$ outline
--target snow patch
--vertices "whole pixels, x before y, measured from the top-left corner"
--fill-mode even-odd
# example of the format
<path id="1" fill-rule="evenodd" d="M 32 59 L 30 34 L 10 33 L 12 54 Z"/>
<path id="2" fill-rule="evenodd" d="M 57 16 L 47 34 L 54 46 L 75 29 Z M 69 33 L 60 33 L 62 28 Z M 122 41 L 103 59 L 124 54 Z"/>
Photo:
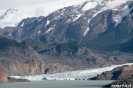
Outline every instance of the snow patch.
<path id="1" fill-rule="evenodd" d="M 124 9 L 122 13 L 121 12 L 120 16 L 118 16 L 113 20 L 116 22 L 115 27 L 120 23 L 122 22 L 123 17 L 128 16 L 128 15 L 133 8 L 132 6 L 131 10 L 129 7 L 128 9 L 128 4 Z"/>
<path id="2" fill-rule="evenodd" d="M 78 14 L 77 17 L 72 21 L 75 21 L 79 19 L 83 14 Z"/>
<path id="3" fill-rule="evenodd" d="M 22 27 L 24 26 L 24 22 L 19 26 L 23 26 Z"/>
<path id="4" fill-rule="evenodd" d="M 66 23 L 70 22 L 71 20 L 72 19 L 68 19 Z"/>
<path id="5" fill-rule="evenodd" d="M 96 2 L 89 2 L 81 9 L 84 11 L 94 8 L 99 4 Z"/>
<path id="6" fill-rule="evenodd" d="M 48 33 L 54 29 L 53 27 L 51 28 L 50 28 L 44 33 Z"/>
<path id="7" fill-rule="evenodd" d="M 113 10 L 114 9 L 118 6 L 123 5 L 121 4 L 128 2 L 126 1 L 131 1 L 129 0 L 120 0 L 122 1 L 118 0 L 109 0 L 111 1 L 107 1 L 104 3 L 108 4 L 102 8 L 100 9 L 102 10 L 100 10 L 93 15 L 89 20 L 88 18 L 88 26 L 83 35 L 85 37 L 88 33 L 90 29 L 89 26 L 90 21 L 98 14 L 103 11 L 105 10 L 112 9 Z M 117 25 L 122 21 L 122 17 L 127 16 L 125 15 L 129 14 L 130 11 L 127 7 L 129 6 L 127 6 L 124 11 L 121 16 L 115 18 L 118 18 L 114 20 L 117 21 L 116 25 Z M 102 4 L 102 0 L 96 0 L 98 4 Z"/>
<path id="8" fill-rule="evenodd" d="M 51 21 L 47 20 L 46 26 L 50 24 L 50 22 Z"/>
<path id="9" fill-rule="evenodd" d="M 98 14 L 104 10 L 102 10 L 97 12 L 91 17 L 93 18 L 88 19 L 88 26 L 83 35 L 84 38 L 88 33 L 90 30 L 89 25 L 91 20 Z"/>
<path id="10" fill-rule="evenodd" d="M 12 34 L 9 34 L 10 37 Z"/>
<path id="11" fill-rule="evenodd" d="M 84 38 L 90 30 L 90 28 L 88 26 L 87 28 L 83 35 L 84 35 Z"/>
<path id="12" fill-rule="evenodd" d="M 130 0 L 120 0 L 122 1 L 118 0 L 112 0 L 114 1 L 109 1 L 106 7 L 103 8 L 106 9 L 113 9 L 118 6 L 122 5 L 122 4 L 127 2 L 128 1 Z"/>
<path id="13" fill-rule="evenodd" d="M 40 32 L 42 31 L 38 31 L 38 35 Z"/>
<path id="14" fill-rule="evenodd" d="M 21 20 L 26 18 L 28 17 L 32 17 L 47 16 L 53 12 L 58 10 L 62 8 L 74 5 L 76 6 L 76 5 L 80 7 L 86 0 L 58 0 L 54 2 L 52 1 L 47 2 L 42 4 L 30 6 L 27 6 L 15 9 L 14 12 L 9 11 L 7 14 L 3 14 L 4 13 L 2 12 L 7 10 L 0 10 L 0 16 L 2 13 L 3 15 L 2 19 L 0 19 L 0 25 L 1 25 L 0 27 L 3 28 L 7 26 L 11 26 L 12 27 L 16 26 L 16 22 L 18 24 Z M 131 0 L 108 0 L 110 1 L 102 0 L 88 0 L 88 3 L 81 9 L 84 11 L 88 10 L 92 8 L 95 8 L 98 4 L 101 5 L 103 1 L 104 2 L 108 5 L 106 5 L 102 8 L 102 12 L 104 10 L 110 9 L 113 9 L 118 6 L 119 6 L 124 3 L 128 1 L 133 1 Z M 74 19 L 77 20 L 80 16 L 79 14 L 77 18 Z M 13 23 L 12 25 L 9 23 Z M 58 19 L 57 17 L 56 19 Z"/>

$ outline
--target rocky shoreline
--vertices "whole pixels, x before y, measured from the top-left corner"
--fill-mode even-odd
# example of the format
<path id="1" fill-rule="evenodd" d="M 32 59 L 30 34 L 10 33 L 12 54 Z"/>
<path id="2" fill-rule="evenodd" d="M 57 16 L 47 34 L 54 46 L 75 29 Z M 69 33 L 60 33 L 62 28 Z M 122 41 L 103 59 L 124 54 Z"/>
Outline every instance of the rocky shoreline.
<path id="1" fill-rule="evenodd" d="M 104 73 L 100 74 L 93 78 L 90 79 L 93 80 L 120 80 L 132 77 L 133 73 L 133 65 L 131 66 L 130 66 L 124 65 L 126 66 L 118 67 L 110 71 L 102 72 Z"/>
<path id="2" fill-rule="evenodd" d="M 132 88 L 133 86 L 133 75 L 132 77 L 120 80 L 118 80 L 110 84 L 103 86 L 103 88 Z"/>
<path id="3" fill-rule="evenodd" d="M 20 82 L 31 82 L 29 80 L 25 79 L 17 79 L 12 77 L 8 77 L 7 71 L 4 67 L 0 67 L 0 83 L 7 83 Z"/>

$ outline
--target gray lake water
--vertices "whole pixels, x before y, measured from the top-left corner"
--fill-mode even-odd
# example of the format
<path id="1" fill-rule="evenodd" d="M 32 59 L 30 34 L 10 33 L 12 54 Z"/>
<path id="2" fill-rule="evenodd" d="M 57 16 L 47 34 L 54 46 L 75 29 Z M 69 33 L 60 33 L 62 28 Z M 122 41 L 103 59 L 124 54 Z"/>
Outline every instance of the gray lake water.
<path id="1" fill-rule="evenodd" d="M 37 82 L 31 82 L 17 83 L 10 83 L 0 84 L 0 88 L 101 88 L 103 85 L 111 83 L 113 81 L 41 81 Z"/>

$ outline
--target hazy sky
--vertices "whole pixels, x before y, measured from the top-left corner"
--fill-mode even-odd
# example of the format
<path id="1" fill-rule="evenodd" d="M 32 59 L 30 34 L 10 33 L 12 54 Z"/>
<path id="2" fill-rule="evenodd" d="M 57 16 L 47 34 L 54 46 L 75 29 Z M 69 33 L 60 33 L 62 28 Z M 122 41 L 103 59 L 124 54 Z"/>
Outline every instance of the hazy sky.
<path id="1" fill-rule="evenodd" d="M 39 4 L 47 2 L 55 1 L 57 0 L 0 0 L 0 9 L 4 9 L 13 8 L 24 6 L 31 5 Z"/>

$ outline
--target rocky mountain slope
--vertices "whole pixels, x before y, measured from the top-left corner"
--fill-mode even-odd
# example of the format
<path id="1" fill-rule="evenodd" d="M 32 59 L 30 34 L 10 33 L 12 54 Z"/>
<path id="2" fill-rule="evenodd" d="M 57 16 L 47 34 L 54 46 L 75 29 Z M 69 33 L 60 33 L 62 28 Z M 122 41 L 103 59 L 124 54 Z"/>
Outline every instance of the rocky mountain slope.
<path id="1" fill-rule="evenodd" d="M 92 46 L 96 47 L 96 46 L 103 49 L 107 49 L 108 46 L 108 49 L 111 49 L 112 46 L 112 49 L 119 49 L 120 51 L 127 52 L 132 52 L 132 46 L 129 50 L 129 48 L 132 44 L 132 39 L 133 35 L 132 37 L 133 32 L 132 23 L 132 16 L 131 14 L 133 13 L 130 13 L 128 17 L 127 16 L 126 20 L 122 21 L 118 26 L 108 33 L 107 34 L 103 34 L 103 35 L 98 37 L 98 38 L 93 39 L 89 41 L 88 46 L 94 47 Z"/>
<path id="2" fill-rule="evenodd" d="M 133 40 L 133 1 L 129 0 L 121 0 L 121 2 L 118 0 L 91 0 L 83 3 L 79 5 L 75 5 L 62 8 L 44 17 L 45 16 L 26 18 L 20 21 L 16 27 L 6 27 L 0 29 L 0 34 L 7 38 L 0 37 L 1 41 L 0 46 L 1 44 L 0 64 L 8 69 L 11 75 L 24 74 L 51 73 L 64 71 L 76 69 L 80 69 L 98 67 L 108 66 L 108 65 L 132 62 L 133 52 L 133 48 L 131 47 L 133 43 L 132 38 Z M 18 41 L 16 42 L 12 40 Z M 64 67 L 62 68 L 59 67 Z"/>
<path id="3" fill-rule="evenodd" d="M 8 71 L 9 75 L 15 75 L 16 73 L 16 75 L 20 74 L 18 75 L 22 74 L 20 75 L 32 74 L 43 73 L 45 68 L 45 64 L 42 60 L 38 54 L 38 53 L 28 46 L 24 45 L 21 44 L 16 42 L 16 41 L 5 38 L 1 36 L 0 37 L 0 66 L 1 66 L 5 67 Z"/>
<path id="4" fill-rule="evenodd" d="M 32 75 L 37 74 L 52 73 L 64 71 L 72 70 L 74 69 L 69 66 L 62 64 L 64 65 L 57 63 L 53 63 L 55 64 L 49 63 L 45 63 L 45 59 L 44 61 L 37 52 L 30 47 L 26 45 L 22 44 L 19 43 L 13 40 L 5 38 L 5 37 L 0 36 L 0 66 L 2 66 L 6 68 L 9 75 Z M 62 67 L 64 68 L 61 68 Z"/>
<path id="5" fill-rule="evenodd" d="M 128 3 L 131 3 L 127 0 L 127 1 L 118 2 L 118 0 L 114 1 L 107 1 L 101 0 L 99 1 L 95 0 L 93 1 L 88 1 L 80 5 L 74 6 L 65 7 L 54 12 L 45 17 L 41 16 L 42 17 L 36 17 L 24 19 L 18 24 L 18 27 L 14 28 L 7 27 L 2 30 L 1 29 L 1 34 L 9 38 L 11 38 L 20 41 L 24 40 L 28 38 L 35 40 L 41 41 L 49 43 L 63 43 L 71 41 L 80 41 L 83 39 L 86 41 L 95 38 L 104 33 L 104 34 L 108 31 L 112 30 L 115 27 L 122 21 L 122 17 L 125 17 L 129 15 L 129 13 L 132 9 L 132 5 L 129 6 Z M 91 4 L 93 5 L 90 7 L 87 6 Z M 115 3 L 117 4 L 115 5 L 111 5 Z M 85 40 L 84 38 L 85 36 Z"/>
<path id="6" fill-rule="evenodd" d="M 49 44 L 41 42 L 37 42 L 32 40 L 26 40 L 22 42 L 22 44 L 26 44 L 29 45 L 35 50 L 39 53 L 43 60 L 47 63 L 59 63 L 67 65 L 73 67 L 75 69 L 88 68 L 97 67 L 102 66 L 100 67 L 104 66 L 112 64 L 113 63 L 107 62 L 110 60 L 107 60 L 103 57 L 106 57 L 106 55 L 100 54 L 94 52 L 85 46 L 87 45 L 83 44 L 85 43 L 73 42 L 58 44 Z M 117 63 L 120 61 L 116 62 L 118 61 L 115 62 Z"/>

